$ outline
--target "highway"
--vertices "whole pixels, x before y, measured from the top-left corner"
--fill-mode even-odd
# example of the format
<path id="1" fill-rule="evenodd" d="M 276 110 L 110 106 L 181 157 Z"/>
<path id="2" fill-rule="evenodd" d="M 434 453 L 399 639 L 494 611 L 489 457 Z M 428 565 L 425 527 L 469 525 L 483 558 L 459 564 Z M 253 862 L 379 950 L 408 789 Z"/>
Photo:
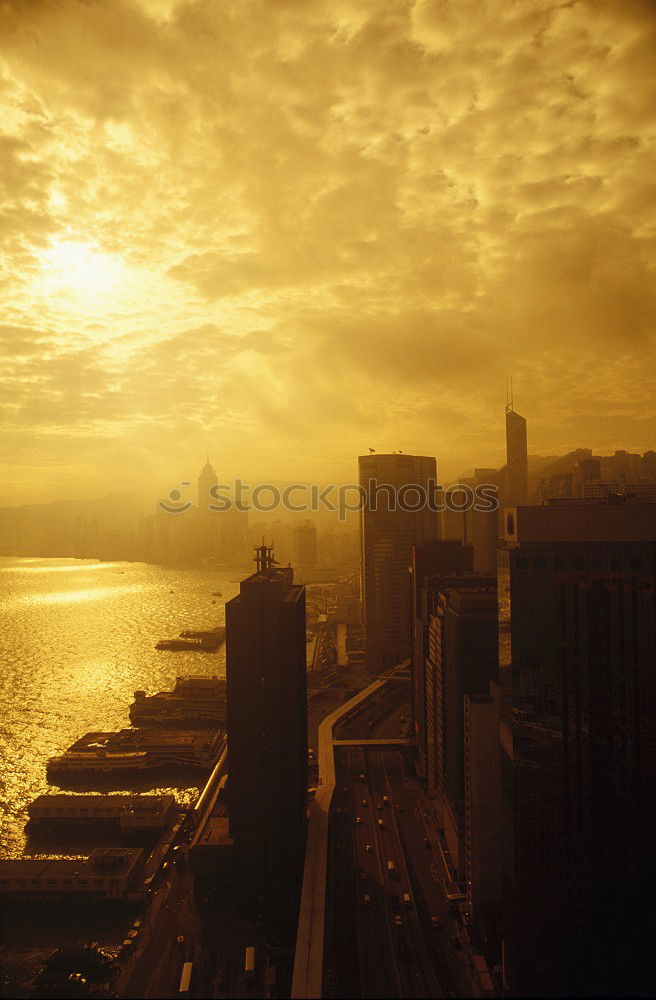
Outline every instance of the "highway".
<path id="1" fill-rule="evenodd" d="M 343 829 L 350 825 L 361 996 L 376 997 L 387 994 L 403 997 L 434 997 L 442 995 L 434 973 L 413 899 L 413 888 L 408 874 L 403 847 L 398 832 L 394 807 L 383 804 L 383 798 L 390 790 L 384 778 L 384 753 L 353 749 L 340 753 L 338 779 L 346 783 L 341 786 Z M 409 905 L 404 904 L 404 893 L 410 897 Z"/>
<path id="2" fill-rule="evenodd" d="M 413 770 L 409 748 L 386 742 L 405 731 L 408 708 L 403 687 L 394 682 L 371 698 L 335 728 L 334 736 L 348 739 L 346 744 L 334 739 L 335 789 L 330 816 L 330 854 L 328 895 L 326 967 L 329 975 L 328 996 L 452 997 L 477 995 L 478 990 L 470 978 L 458 938 L 455 916 L 445 895 L 444 872 L 434 832 L 427 823 L 421 789 Z M 387 737 L 384 744 L 368 745 L 368 741 Z"/>

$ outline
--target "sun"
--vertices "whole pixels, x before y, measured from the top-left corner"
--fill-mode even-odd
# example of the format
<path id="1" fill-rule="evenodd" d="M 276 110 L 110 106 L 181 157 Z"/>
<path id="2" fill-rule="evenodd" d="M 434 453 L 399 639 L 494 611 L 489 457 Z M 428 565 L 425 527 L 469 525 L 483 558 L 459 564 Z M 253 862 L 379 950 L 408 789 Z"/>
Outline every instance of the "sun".
<path id="1" fill-rule="evenodd" d="M 107 294 L 117 287 L 122 277 L 123 265 L 120 258 L 116 255 L 102 251 L 94 243 L 68 240 L 53 243 L 41 256 L 42 275 L 49 292 L 69 292 L 81 298 L 91 299 Z"/>

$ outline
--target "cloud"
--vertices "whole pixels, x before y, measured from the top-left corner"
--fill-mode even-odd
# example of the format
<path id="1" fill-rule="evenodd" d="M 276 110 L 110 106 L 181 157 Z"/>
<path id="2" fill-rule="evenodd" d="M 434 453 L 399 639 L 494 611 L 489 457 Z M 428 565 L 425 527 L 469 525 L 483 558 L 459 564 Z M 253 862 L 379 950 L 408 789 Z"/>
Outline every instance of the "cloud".
<path id="1" fill-rule="evenodd" d="M 654 116 L 656 15 L 648 0 L 398 0 L 215 3 L 208 0 L 5 0 L 0 5 L 0 217 L 2 317 L 11 365 L 3 399 L 13 428 L 8 459 L 45 434 L 64 471 L 95 441 L 112 441 L 112 463 L 131 476 L 153 463 L 173 468 L 214 439 L 226 464 L 276 475 L 302 475 L 305 465 L 343 471 L 365 444 L 436 454 L 448 468 L 501 463 L 505 376 L 514 372 L 517 404 L 528 416 L 531 450 L 552 453 L 577 446 L 651 448 L 654 405 L 648 374 L 654 364 L 655 249 Z M 55 283 L 44 274 L 44 251 L 67 241 L 90 247 L 99 260 L 120 261 L 120 279 L 100 296 L 82 274 Z M 99 453 L 96 468 L 99 490 L 108 473 Z"/>

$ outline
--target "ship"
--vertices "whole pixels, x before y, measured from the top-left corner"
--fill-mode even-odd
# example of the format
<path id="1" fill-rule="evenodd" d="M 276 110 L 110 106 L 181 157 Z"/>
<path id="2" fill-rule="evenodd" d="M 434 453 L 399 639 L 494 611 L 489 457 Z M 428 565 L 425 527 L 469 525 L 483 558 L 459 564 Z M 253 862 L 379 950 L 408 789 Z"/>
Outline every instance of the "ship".
<path id="1" fill-rule="evenodd" d="M 165 691 L 149 696 L 142 690 L 135 691 L 134 701 L 130 707 L 130 720 L 133 725 L 174 724 L 214 725 L 220 727 L 225 727 L 227 721 L 226 688 L 225 680 L 215 675 L 210 677 L 194 675 L 177 677 L 173 691 Z"/>
<path id="2" fill-rule="evenodd" d="M 221 626 L 210 630 L 186 630 L 181 632 L 179 638 L 165 639 L 158 641 L 155 648 L 159 650 L 169 650 L 173 651 L 192 650 L 203 652 L 215 652 L 223 642 L 225 638 L 225 627 Z"/>

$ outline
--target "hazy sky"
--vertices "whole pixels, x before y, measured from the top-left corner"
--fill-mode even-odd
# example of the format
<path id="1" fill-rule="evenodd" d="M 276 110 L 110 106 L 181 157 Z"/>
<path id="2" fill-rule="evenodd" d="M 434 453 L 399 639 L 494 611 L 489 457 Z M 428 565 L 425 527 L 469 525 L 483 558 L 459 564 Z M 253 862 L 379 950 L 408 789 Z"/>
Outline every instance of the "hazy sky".
<path id="1" fill-rule="evenodd" d="M 225 475 L 348 479 L 355 474 L 354 456 L 370 447 L 435 454 L 446 478 L 468 466 L 502 464 L 506 375 L 514 374 L 516 407 L 529 419 L 529 451 L 556 455 L 577 446 L 642 450 L 655 445 L 656 4 L 650 0 L 285 0 L 0 0 L 0 314 L 3 354 L 0 503 L 95 494 L 169 475 L 176 479 L 197 475 L 207 443 L 213 463 Z"/>

